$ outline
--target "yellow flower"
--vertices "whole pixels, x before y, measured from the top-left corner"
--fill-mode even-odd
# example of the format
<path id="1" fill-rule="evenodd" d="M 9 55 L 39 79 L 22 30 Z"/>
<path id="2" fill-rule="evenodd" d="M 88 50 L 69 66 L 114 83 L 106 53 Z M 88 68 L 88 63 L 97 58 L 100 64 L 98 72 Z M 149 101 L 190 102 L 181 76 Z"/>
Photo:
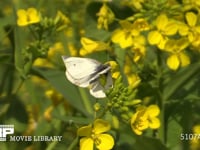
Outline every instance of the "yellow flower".
<path id="1" fill-rule="evenodd" d="M 78 51 L 74 45 L 73 43 L 68 43 L 67 46 L 69 50 L 71 56 L 77 56 Z"/>
<path id="2" fill-rule="evenodd" d="M 185 17 L 186 17 L 187 22 L 190 27 L 194 27 L 196 25 L 197 21 L 197 15 L 196 15 L 192 12 L 187 12 Z"/>
<path id="3" fill-rule="evenodd" d="M 43 115 L 45 120 L 49 122 L 52 120 L 52 112 L 54 108 L 53 106 L 50 106 L 45 110 Z"/>
<path id="4" fill-rule="evenodd" d="M 57 31 L 60 31 L 68 27 L 69 26 L 71 22 L 69 18 L 66 16 L 60 11 L 58 11 L 56 15 L 56 16 L 54 21 L 56 25 L 57 23 Z"/>
<path id="5" fill-rule="evenodd" d="M 55 57 L 57 55 L 59 55 L 59 58 L 61 54 L 62 56 L 64 53 L 64 48 L 62 43 L 60 42 L 58 42 L 56 43 L 49 49 L 48 54 L 48 58 L 51 59 Z"/>
<path id="6" fill-rule="evenodd" d="M 200 26 L 197 25 L 198 20 L 198 16 L 195 13 L 191 12 L 187 12 L 186 15 L 185 15 L 188 26 L 188 31 L 187 33 L 189 41 L 193 44 L 191 45 L 195 47 L 198 49 L 200 46 Z"/>
<path id="7" fill-rule="evenodd" d="M 138 62 L 142 58 L 144 57 L 146 53 L 146 49 L 145 45 L 146 41 L 144 36 L 140 35 L 138 36 L 133 38 L 133 47 L 131 49 L 134 54 L 133 60 L 134 62 Z"/>
<path id="8" fill-rule="evenodd" d="M 117 79 L 120 75 L 119 68 L 118 64 L 114 61 L 110 61 L 108 62 L 111 67 L 112 78 L 115 79 Z"/>
<path id="9" fill-rule="evenodd" d="M 188 45 L 189 43 L 187 39 L 185 38 L 180 38 L 182 39 L 174 40 L 169 40 L 167 41 L 165 46 L 165 50 L 170 53 L 170 55 L 167 59 L 167 64 L 169 68 L 173 70 L 177 70 L 180 66 L 182 67 L 186 66 L 190 64 L 190 58 L 185 54 L 184 50 Z"/>
<path id="10" fill-rule="evenodd" d="M 156 117 L 159 115 L 160 111 L 159 107 L 156 105 L 151 105 L 147 107 L 143 106 L 138 107 L 135 114 L 132 116 L 131 121 L 131 125 L 132 129 L 137 135 L 141 135 L 144 130 L 148 128 L 156 129 L 160 127 L 160 122 L 158 118 Z"/>
<path id="11" fill-rule="evenodd" d="M 37 127 L 37 123 L 39 111 L 38 107 L 34 105 L 35 106 L 31 105 L 27 105 L 26 107 L 26 111 L 28 116 L 28 121 L 27 128 L 23 134 L 23 135 L 27 136 L 28 135 L 32 135 Z"/>
<path id="12" fill-rule="evenodd" d="M 64 31 L 64 32 L 66 36 L 66 37 L 71 38 L 74 36 L 74 31 L 72 26 L 67 27 Z"/>
<path id="13" fill-rule="evenodd" d="M 199 150 L 200 148 L 200 141 L 198 137 L 198 136 L 200 133 L 200 124 L 196 124 L 198 125 L 193 126 L 193 133 L 194 137 L 193 135 L 194 139 L 193 137 L 190 141 L 190 149 L 193 150 Z M 196 137 L 195 139 L 195 133 L 197 136 L 196 135 L 197 139 Z"/>
<path id="14" fill-rule="evenodd" d="M 114 14 L 110 8 L 104 3 L 100 9 L 101 10 L 97 13 L 98 19 L 97 28 L 99 29 L 106 28 L 104 29 L 108 30 L 108 25 L 112 23 L 114 20 L 114 16 L 115 18 Z"/>
<path id="15" fill-rule="evenodd" d="M 144 44 L 146 42 L 144 42 L 145 40 L 140 34 L 141 31 L 145 31 L 149 29 L 149 26 L 146 20 L 142 18 L 141 18 L 136 20 L 132 23 L 131 23 L 125 20 L 120 22 L 120 24 L 122 28 L 118 29 L 116 29 L 113 33 L 112 38 L 112 42 L 117 43 L 121 46 L 119 47 L 126 48 L 132 46 L 138 47 L 137 46 L 142 43 Z"/>
<path id="16" fill-rule="evenodd" d="M 34 8 L 28 8 L 27 10 L 21 9 L 18 10 L 17 13 L 18 18 L 17 23 L 19 26 L 25 26 L 31 24 L 32 24 L 40 22 L 40 15 L 38 11 Z"/>
<path id="17" fill-rule="evenodd" d="M 111 127 L 109 123 L 108 122 L 101 119 L 96 119 L 93 125 L 84 126 L 78 129 L 78 135 L 82 137 L 80 140 L 80 150 L 93 150 L 94 148 L 94 143 L 96 147 L 96 148 L 100 150 L 109 150 L 113 148 L 114 144 L 114 140 L 112 136 L 108 134 L 107 134 L 103 132 L 107 132 Z"/>
<path id="18" fill-rule="evenodd" d="M 131 74 L 127 74 L 127 79 L 130 86 L 134 88 L 138 86 L 140 84 L 141 80 L 141 79 L 137 74 L 133 74 L 129 73 Z"/>
<path id="19" fill-rule="evenodd" d="M 109 45 L 106 43 L 99 41 L 94 41 L 88 38 L 84 37 L 82 37 L 81 40 L 82 48 L 80 50 L 80 55 L 84 56 L 91 53 L 99 51 L 103 51 L 104 50 L 109 49 Z"/>
<path id="20" fill-rule="evenodd" d="M 178 31 L 181 36 L 184 36 L 188 34 L 189 28 L 185 23 L 181 22 L 177 22 L 178 24 Z"/>
<path id="21" fill-rule="evenodd" d="M 137 29 L 139 28 L 135 28 L 135 25 L 125 20 L 126 21 L 121 21 L 120 24 L 122 28 L 118 29 L 117 29 L 114 31 L 111 39 L 113 43 L 117 43 L 119 44 L 121 48 L 125 48 L 129 47 L 133 45 L 133 39 L 134 35 L 135 37 L 139 35 L 140 34 L 140 30 Z"/>
<path id="22" fill-rule="evenodd" d="M 148 36 L 148 40 L 151 45 L 156 45 L 161 49 L 163 49 L 166 41 L 167 40 L 167 36 L 174 35 L 175 35 L 178 30 L 178 27 L 177 22 L 176 22 L 173 20 L 169 20 L 165 14 L 161 14 L 161 15 L 157 17 L 156 22 L 156 26 L 157 30 L 152 30 L 154 31 L 149 32 Z"/>
<path id="23" fill-rule="evenodd" d="M 38 58 L 34 61 L 33 66 L 44 67 L 46 67 L 53 68 L 53 64 L 46 59 L 44 58 Z"/>
<path id="24" fill-rule="evenodd" d="M 143 18 L 138 18 L 140 19 L 135 20 L 133 24 L 135 30 L 136 29 L 138 31 L 146 31 L 150 29 L 150 27 L 147 21 Z"/>
<path id="25" fill-rule="evenodd" d="M 126 56 L 125 60 L 124 71 L 125 75 L 126 73 L 127 80 L 129 85 L 133 88 L 137 87 L 140 83 L 141 82 L 141 78 L 135 73 L 133 73 L 132 69 L 133 63 L 132 65 L 132 61 L 129 56 Z"/>
<path id="26" fill-rule="evenodd" d="M 46 97 L 48 97 L 52 102 L 54 106 L 56 106 L 64 100 L 64 97 L 59 93 L 55 90 L 53 89 L 49 89 L 51 90 L 47 90 L 45 93 Z"/>

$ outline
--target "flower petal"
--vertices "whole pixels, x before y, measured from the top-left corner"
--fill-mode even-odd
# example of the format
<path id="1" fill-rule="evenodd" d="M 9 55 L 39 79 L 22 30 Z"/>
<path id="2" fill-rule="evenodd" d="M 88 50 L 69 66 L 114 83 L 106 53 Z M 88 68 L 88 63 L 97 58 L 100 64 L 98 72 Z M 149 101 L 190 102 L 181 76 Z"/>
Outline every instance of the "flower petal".
<path id="1" fill-rule="evenodd" d="M 27 14 L 29 18 L 28 17 L 29 23 L 36 23 L 40 21 L 40 17 L 39 14 L 35 8 L 30 8 L 27 10 Z"/>
<path id="2" fill-rule="evenodd" d="M 90 136 L 92 132 L 92 125 L 87 125 L 89 126 L 84 126 L 80 128 L 79 128 L 77 132 L 78 136 Z"/>
<path id="3" fill-rule="evenodd" d="M 83 47 L 83 49 L 84 49 L 89 53 L 91 53 L 97 51 L 101 51 L 109 48 L 108 44 L 100 41 L 94 41 L 88 38 L 82 37 L 81 39 L 81 43 Z"/>
<path id="4" fill-rule="evenodd" d="M 198 124 L 194 126 L 193 127 L 192 131 L 193 129 L 193 133 L 195 133 L 199 134 L 200 132 L 200 125 Z"/>
<path id="5" fill-rule="evenodd" d="M 81 138 L 80 141 L 80 150 L 93 150 L 94 141 L 90 138 L 84 137 L 85 138 Z"/>
<path id="6" fill-rule="evenodd" d="M 162 36 L 160 43 L 157 45 L 159 49 L 164 50 L 166 44 L 168 40 L 168 38 L 167 37 L 163 38 Z"/>
<path id="7" fill-rule="evenodd" d="M 119 41 L 120 37 L 124 35 L 124 34 L 123 30 L 119 29 L 118 29 L 114 31 L 112 35 L 112 38 L 111 39 L 113 43 L 119 43 L 120 41 L 120 39 Z"/>
<path id="8" fill-rule="evenodd" d="M 118 29 L 116 30 L 115 30 L 112 36 L 112 39 L 111 39 L 113 43 L 117 43 L 121 45 L 120 46 L 123 48 L 126 48 L 132 45 L 133 43 L 133 42 L 132 38 L 131 33 L 126 33 L 124 30 Z"/>
<path id="9" fill-rule="evenodd" d="M 180 38 L 179 41 L 178 39 L 176 43 L 177 47 L 176 49 L 179 49 L 181 51 L 185 49 L 189 44 L 189 42 L 187 38 Z"/>
<path id="10" fill-rule="evenodd" d="M 165 30 L 165 34 L 168 35 L 172 35 L 176 34 L 176 33 L 178 30 L 178 26 L 176 22 L 174 21 L 169 21 L 169 22 L 166 26 L 164 30 Z"/>
<path id="11" fill-rule="evenodd" d="M 180 53 L 179 57 L 180 55 L 181 66 L 186 66 L 190 64 L 190 58 L 184 53 Z"/>
<path id="12" fill-rule="evenodd" d="M 96 119 L 94 123 L 94 125 L 93 130 L 95 134 L 99 134 L 107 131 L 110 130 L 111 126 L 110 126 L 109 122 L 106 121 L 101 119 Z"/>
<path id="13" fill-rule="evenodd" d="M 26 26 L 28 24 L 27 19 L 26 11 L 24 9 L 20 9 L 17 11 L 18 21 L 17 19 L 17 24 L 20 26 Z"/>
<path id="14" fill-rule="evenodd" d="M 160 110 L 158 106 L 156 105 L 151 105 L 147 108 L 147 112 L 150 117 L 154 117 L 159 115 L 158 114 L 160 113 Z"/>
<path id="15" fill-rule="evenodd" d="M 81 43 L 84 49 L 90 52 L 97 48 L 98 47 L 98 43 L 88 38 L 82 37 L 81 39 Z"/>
<path id="16" fill-rule="evenodd" d="M 154 117 L 155 118 L 150 118 L 149 125 L 150 128 L 155 129 L 159 128 L 160 126 L 160 120 L 158 118 Z"/>
<path id="17" fill-rule="evenodd" d="M 140 135 L 142 135 L 143 132 L 140 130 L 136 128 L 132 128 L 132 130 L 133 130 L 135 134 Z"/>
<path id="18" fill-rule="evenodd" d="M 151 45 L 158 44 L 159 44 L 162 39 L 162 35 L 157 31 L 151 31 L 148 35 L 148 40 Z"/>
<path id="19" fill-rule="evenodd" d="M 126 48 L 132 46 L 133 42 L 133 40 L 131 34 L 125 35 L 124 33 L 124 37 L 123 35 L 120 39 L 121 40 L 119 44 L 120 44 L 121 48 Z"/>
<path id="20" fill-rule="evenodd" d="M 112 136 L 108 134 L 101 134 L 98 136 L 98 140 L 101 142 L 95 146 L 100 150 L 109 150 L 113 148 L 114 144 L 114 140 Z"/>
<path id="21" fill-rule="evenodd" d="M 138 135 L 141 135 L 143 130 L 147 129 L 149 124 L 148 125 L 148 120 L 146 119 L 148 119 L 146 114 L 148 113 L 145 113 L 145 108 L 146 110 L 145 106 L 143 109 L 142 107 L 140 108 L 139 109 L 135 114 L 134 113 L 131 119 L 131 127 L 134 132 Z"/>
<path id="22" fill-rule="evenodd" d="M 183 36 L 187 35 L 189 30 L 189 27 L 185 24 L 181 22 L 181 23 L 178 24 L 178 30 L 180 35 Z"/>
<path id="23" fill-rule="evenodd" d="M 186 13 L 186 17 L 187 23 L 190 24 L 188 25 L 192 27 L 196 25 L 197 21 L 197 16 L 192 12 L 188 12 Z"/>
<path id="24" fill-rule="evenodd" d="M 167 64 L 169 68 L 173 70 L 177 70 L 180 64 L 180 62 L 177 56 L 178 55 L 171 55 L 171 56 L 167 58 Z"/>
<path id="25" fill-rule="evenodd" d="M 162 14 L 159 16 L 158 17 L 156 20 L 156 25 L 159 30 L 165 30 L 165 28 L 168 22 L 168 19 L 166 15 L 164 14 Z"/>
<path id="26" fill-rule="evenodd" d="M 137 112 L 133 114 L 131 118 L 131 126 L 133 126 L 137 118 L 138 112 Z"/>

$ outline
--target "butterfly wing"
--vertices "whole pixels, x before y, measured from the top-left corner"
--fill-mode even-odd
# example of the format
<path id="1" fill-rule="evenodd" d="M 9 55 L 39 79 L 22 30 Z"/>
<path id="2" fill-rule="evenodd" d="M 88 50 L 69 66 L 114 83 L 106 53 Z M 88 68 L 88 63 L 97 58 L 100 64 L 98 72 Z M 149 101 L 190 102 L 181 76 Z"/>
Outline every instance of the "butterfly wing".
<path id="1" fill-rule="evenodd" d="M 91 83 L 91 85 L 90 94 L 97 98 L 105 98 L 106 96 L 105 91 L 104 93 L 104 88 L 103 87 L 99 81 L 100 80 L 97 80 Z"/>
<path id="2" fill-rule="evenodd" d="M 69 81 L 78 86 L 83 87 L 88 87 L 90 84 L 91 80 L 95 80 L 94 79 L 99 77 L 98 73 L 97 72 L 97 68 L 99 68 L 102 64 L 95 60 L 87 58 L 71 57 L 62 56 L 62 58 L 65 64 L 66 68 L 66 75 Z"/>
<path id="3" fill-rule="evenodd" d="M 100 80 L 99 82 L 99 78 L 91 83 L 91 85 L 90 94 L 97 98 L 105 98 L 106 96 L 105 91 L 107 90 L 113 86 L 113 83 L 111 73 L 110 71 L 107 71 L 106 75 L 105 73 L 106 77 L 106 83 L 104 87 L 102 86 Z"/>
<path id="4" fill-rule="evenodd" d="M 107 76 L 106 79 L 106 83 L 104 87 L 106 91 L 107 90 L 113 87 L 113 82 L 111 74 L 111 72 L 109 71 L 106 76 Z"/>
<path id="5" fill-rule="evenodd" d="M 92 77 L 90 81 L 91 84 L 93 81 L 97 81 L 95 80 L 101 76 L 99 75 L 108 74 L 106 73 L 110 72 L 111 67 L 109 65 L 105 65 L 101 64 L 94 70 L 96 70 L 94 75 Z"/>

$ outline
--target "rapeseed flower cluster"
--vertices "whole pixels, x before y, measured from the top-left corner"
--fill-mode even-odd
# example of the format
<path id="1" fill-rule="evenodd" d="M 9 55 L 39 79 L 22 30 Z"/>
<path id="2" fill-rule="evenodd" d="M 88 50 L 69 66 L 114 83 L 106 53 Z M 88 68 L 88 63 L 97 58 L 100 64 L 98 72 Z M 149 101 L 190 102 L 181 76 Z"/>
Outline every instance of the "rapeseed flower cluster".
<path id="1" fill-rule="evenodd" d="M 189 42 L 186 38 L 181 38 L 183 39 L 173 40 L 171 39 L 166 42 L 165 50 L 170 53 L 170 55 L 167 59 L 167 64 L 169 67 L 169 68 L 173 70 L 177 70 L 180 66 L 182 67 L 186 66 L 190 64 L 190 59 L 188 55 L 184 52 L 184 49 L 188 46 Z"/>
<path id="2" fill-rule="evenodd" d="M 137 46 L 136 44 L 144 43 L 142 38 L 140 42 L 140 40 L 138 40 L 138 37 L 140 37 L 140 32 L 143 31 L 148 30 L 148 24 L 144 19 L 140 19 L 138 20 L 137 20 L 133 23 L 130 22 L 126 20 L 120 22 L 120 24 L 121 28 L 117 29 L 113 32 L 112 38 L 112 42 L 117 43 L 119 44 L 121 48 L 127 48 L 133 46 Z M 135 40 L 139 41 L 139 43 L 136 43 Z"/>
<path id="3" fill-rule="evenodd" d="M 149 32 L 148 36 L 148 40 L 151 45 L 157 45 L 161 50 L 164 49 L 165 44 L 168 38 L 168 36 L 175 35 L 178 29 L 178 27 L 177 23 L 173 20 L 168 19 L 167 15 L 166 14 L 163 14 L 159 15 L 156 19 L 155 24 L 156 22 L 156 30 L 153 30 Z"/>
<path id="4" fill-rule="evenodd" d="M 133 63 L 138 63 L 145 58 L 147 52 L 147 48 L 148 44 L 151 46 L 155 46 L 163 53 L 167 53 L 168 57 L 166 61 L 166 64 L 170 69 L 175 70 L 179 69 L 181 67 L 185 67 L 191 63 L 190 58 L 188 54 L 191 52 L 187 49 L 190 45 L 192 49 L 198 50 L 200 42 L 199 37 L 199 26 L 198 15 L 191 11 L 188 11 L 188 9 L 194 7 L 195 2 L 187 1 L 189 2 L 183 1 L 186 11 L 187 11 L 184 16 L 180 16 L 178 17 L 172 14 L 164 13 L 165 12 L 158 14 L 155 18 L 151 18 L 151 16 L 143 17 L 143 15 L 149 15 L 144 12 L 139 14 L 134 17 L 130 17 L 119 21 L 118 22 L 120 26 L 112 32 L 111 41 L 116 44 L 118 44 L 121 48 L 126 50 L 129 54 L 132 53 L 132 57 Z M 108 30 L 109 20 L 111 23 L 114 19 L 117 20 L 117 18 L 106 3 L 104 3 L 101 8 L 98 14 L 99 17 L 98 24 L 99 25 L 98 29 L 102 29 L 103 23 L 99 23 L 99 20 L 104 20 L 104 24 L 106 30 Z M 138 12 L 141 10 L 145 2 L 144 0 L 135 1 L 123 2 L 127 6 L 136 8 Z M 97 52 L 99 50 L 89 48 L 85 48 L 83 52 L 81 49 L 81 54 L 87 55 L 93 52 Z M 171 41 L 174 41 L 174 45 L 179 45 L 180 41 L 184 45 L 178 50 L 171 47 Z M 183 40 L 177 40 L 177 37 L 185 39 Z M 166 8 L 171 4 L 167 3 Z M 180 57 L 178 51 L 181 51 Z M 196 6 L 195 9 L 199 9 Z M 171 55 L 175 53 L 177 55 Z M 85 52 L 86 50 L 90 52 Z M 107 20 L 105 19 L 107 16 Z"/>

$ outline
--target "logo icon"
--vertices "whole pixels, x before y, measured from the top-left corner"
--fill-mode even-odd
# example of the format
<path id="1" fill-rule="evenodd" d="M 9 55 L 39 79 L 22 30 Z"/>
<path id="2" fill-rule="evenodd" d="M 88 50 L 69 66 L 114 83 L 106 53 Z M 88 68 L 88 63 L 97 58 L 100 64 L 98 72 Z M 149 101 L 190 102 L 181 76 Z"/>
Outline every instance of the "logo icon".
<path id="1" fill-rule="evenodd" d="M 9 134 L 13 134 L 14 132 L 14 125 L 0 125 L 0 141 L 6 141 L 6 136 Z"/>

